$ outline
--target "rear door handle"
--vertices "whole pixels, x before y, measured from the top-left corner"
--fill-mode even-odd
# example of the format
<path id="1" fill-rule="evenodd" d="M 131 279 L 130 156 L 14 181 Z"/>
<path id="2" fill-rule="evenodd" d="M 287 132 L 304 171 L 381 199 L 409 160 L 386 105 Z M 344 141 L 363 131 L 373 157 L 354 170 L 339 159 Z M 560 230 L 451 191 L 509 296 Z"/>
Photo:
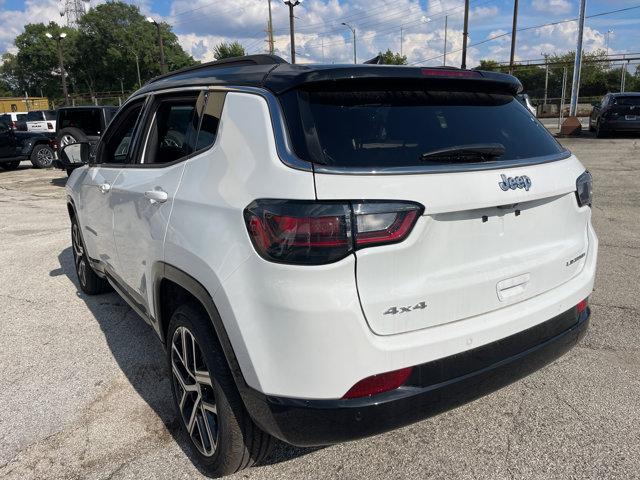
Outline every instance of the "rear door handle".
<path id="1" fill-rule="evenodd" d="M 98 187 L 101 192 L 101 193 L 105 194 L 109 192 L 111 188 L 111 185 L 108 183 L 105 183 L 98 185 Z"/>
<path id="2" fill-rule="evenodd" d="M 167 201 L 168 197 L 168 193 L 160 189 L 153 189 L 155 190 L 144 191 L 144 195 L 152 204 L 159 203 L 163 203 Z"/>

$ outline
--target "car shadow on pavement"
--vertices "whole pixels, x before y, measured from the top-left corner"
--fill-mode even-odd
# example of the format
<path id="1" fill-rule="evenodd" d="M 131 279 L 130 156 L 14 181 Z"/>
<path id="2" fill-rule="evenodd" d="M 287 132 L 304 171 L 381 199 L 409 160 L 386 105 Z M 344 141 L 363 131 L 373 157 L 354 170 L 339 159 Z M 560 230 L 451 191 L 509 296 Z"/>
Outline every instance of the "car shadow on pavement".
<path id="1" fill-rule="evenodd" d="M 66 275 L 76 288 L 76 293 L 85 303 L 100 326 L 108 346 L 119 367 L 139 395 L 157 414 L 174 440 L 203 475 L 207 474 L 189 448 L 189 440 L 182 430 L 173 405 L 169 373 L 166 365 L 164 348 L 154 330 L 148 325 L 115 293 L 88 296 L 80 290 L 75 270 L 72 250 L 69 246 L 58 255 L 60 267 L 50 272 L 50 276 Z M 259 465 L 271 465 L 287 461 L 314 452 L 320 448 L 298 448 L 277 441 L 274 451 Z"/>
<path id="2" fill-rule="evenodd" d="M 52 185 L 60 187 L 65 187 L 67 182 L 68 177 L 66 176 L 62 177 L 60 177 L 51 179 L 50 182 Z"/>

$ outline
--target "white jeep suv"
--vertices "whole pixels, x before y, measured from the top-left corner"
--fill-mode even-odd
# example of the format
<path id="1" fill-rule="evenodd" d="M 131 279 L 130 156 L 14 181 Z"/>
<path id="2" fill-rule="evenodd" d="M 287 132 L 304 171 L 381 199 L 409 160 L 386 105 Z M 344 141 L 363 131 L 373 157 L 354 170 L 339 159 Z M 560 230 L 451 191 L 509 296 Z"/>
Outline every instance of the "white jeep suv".
<path id="1" fill-rule="evenodd" d="M 214 475 L 226 474 L 254 464 L 268 453 L 273 437 L 300 446 L 329 444 L 371 435 L 414 422 L 489 393 L 551 362 L 572 347 L 586 331 L 589 315 L 587 299 L 593 288 L 598 243 L 591 224 L 591 177 L 576 157 L 562 147 L 515 97 L 522 87 L 516 78 L 502 74 L 469 70 L 366 65 L 290 65 L 278 57 L 259 55 L 201 65 L 156 78 L 131 96 L 119 111 L 92 153 L 85 143 L 65 147 L 62 161 L 88 163 L 71 174 L 67 187 L 74 257 L 81 290 L 94 295 L 112 286 L 155 330 L 165 345 L 175 404 L 198 460 Z"/>

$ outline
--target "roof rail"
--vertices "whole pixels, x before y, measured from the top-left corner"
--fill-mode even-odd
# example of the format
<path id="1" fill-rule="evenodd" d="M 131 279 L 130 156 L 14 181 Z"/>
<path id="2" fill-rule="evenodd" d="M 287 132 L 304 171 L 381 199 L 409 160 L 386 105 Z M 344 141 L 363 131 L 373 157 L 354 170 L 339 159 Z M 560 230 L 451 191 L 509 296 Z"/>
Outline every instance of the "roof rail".
<path id="1" fill-rule="evenodd" d="M 280 57 L 275 55 L 261 54 L 257 54 L 255 55 L 251 55 L 232 57 L 210 62 L 203 63 L 196 65 L 184 68 L 154 77 L 147 83 L 152 83 L 175 75 L 198 70 L 201 69 L 207 69 L 219 67 L 222 68 L 236 66 L 259 65 L 270 65 L 285 64 L 289 62 Z"/>

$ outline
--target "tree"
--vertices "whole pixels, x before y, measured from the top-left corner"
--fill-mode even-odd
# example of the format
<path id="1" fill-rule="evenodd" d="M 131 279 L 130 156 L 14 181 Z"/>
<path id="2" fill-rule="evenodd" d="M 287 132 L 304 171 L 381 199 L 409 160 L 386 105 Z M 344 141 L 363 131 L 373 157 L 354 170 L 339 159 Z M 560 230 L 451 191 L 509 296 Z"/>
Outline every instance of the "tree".
<path id="1" fill-rule="evenodd" d="M 244 48 L 239 42 L 236 41 L 229 43 L 222 42 L 214 47 L 214 58 L 217 60 L 234 57 L 245 56 L 246 54 Z"/>
<path id="2" fill-rule="evenodd" d="M 479 65 L 476 69 L 488 71 L 501 71 L 504 69 L 503 68 L 497 61 L 493 60 L 481 60 Z"/>
<path id="3" fill-rule="evenodd" d="M 379 55 L 381 56 L 382 64 L 391 65 L 407 65 L 407 57 L 398 53 L 393 53 L 389 48 L 385 53 L 380 52 Z"/>
<path id="4" fill-rule="evenodd" d="M 25 91 L 30 95 L 40 95 L 40 91 L 49 98 L 62 98 L 56 41 L 45 36 L 48 32 L 56 39 L 62 31 L 68 35 L 61 41 L 70 93 L 88 92 L 92 95 L 99 91 L 120 91 L 121 87 L 128 91 L 138 87 L 136 64 L 136 54 L 139 59 L 142 82 L 160 74 L 159 53 L 156 27 L 145 20 L 138 7 L 118 1 L 112 1 L 97 6 L 85 14 L 78 23 L 78 28 L 61 27 L 55 23 L 26 25 L 24 32 L 16 37 L 15 44 L 17 51 L 15 55 L 4 53 L 0 70 L 0 81 L 8 84 L 13 94 L 23 95 Z M 178 40 L 168 24 L 162 23 L 160 29 L 164 46 L 165 58 L 169 71 L 195 64 L 195 60 L 180 47 Z"/>

